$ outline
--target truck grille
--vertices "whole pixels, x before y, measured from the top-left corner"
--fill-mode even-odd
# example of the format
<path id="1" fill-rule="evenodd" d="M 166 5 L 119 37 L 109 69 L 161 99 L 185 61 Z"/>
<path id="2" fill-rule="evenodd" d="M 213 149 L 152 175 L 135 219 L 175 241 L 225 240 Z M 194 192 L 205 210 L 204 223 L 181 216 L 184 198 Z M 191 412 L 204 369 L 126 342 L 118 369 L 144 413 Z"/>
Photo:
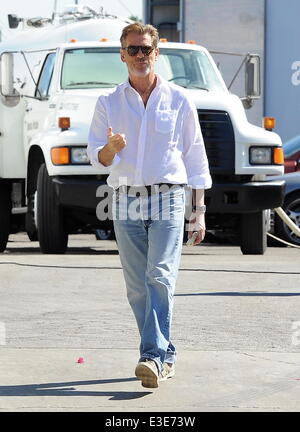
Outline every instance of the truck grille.
<path id="1" fill-rule="evenodd" d="M 219 175 L 230 174 L 234 174 L 235 168 L 235 145 L 234 132 L 229 114 L 225 111 L 209 110 L 198 110 L 198 115 L 208 158 L 211 174 Z"/>

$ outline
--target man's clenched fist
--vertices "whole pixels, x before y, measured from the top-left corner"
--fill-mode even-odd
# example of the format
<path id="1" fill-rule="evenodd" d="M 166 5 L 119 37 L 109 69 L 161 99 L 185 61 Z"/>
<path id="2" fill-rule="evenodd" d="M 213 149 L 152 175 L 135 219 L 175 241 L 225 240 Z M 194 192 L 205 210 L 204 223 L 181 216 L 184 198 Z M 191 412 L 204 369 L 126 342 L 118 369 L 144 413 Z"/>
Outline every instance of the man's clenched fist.
<path id="1" fill-rule="evenodd" d="M 98 154 L 98 158 L 99 162 L 103 164 L 105 166 L 110 166 L 112 163 L 116 154 L 120 152 L 126 145 L 125 134 L 114 134 L 112 130 L 112 127 L 110 127 L 109 126 L 107 135 L 108 139 L 107 144 L 100 150 Z"/>
<path id="2" fill-rule="evenodd" d="M 123 134 L 114 134 L 112 131 L 112 127 L 109 127 L 108 130 L 108 145 L 110 149 L 116 153 L 120 152 L 126 145 L 125 135 Z"/>

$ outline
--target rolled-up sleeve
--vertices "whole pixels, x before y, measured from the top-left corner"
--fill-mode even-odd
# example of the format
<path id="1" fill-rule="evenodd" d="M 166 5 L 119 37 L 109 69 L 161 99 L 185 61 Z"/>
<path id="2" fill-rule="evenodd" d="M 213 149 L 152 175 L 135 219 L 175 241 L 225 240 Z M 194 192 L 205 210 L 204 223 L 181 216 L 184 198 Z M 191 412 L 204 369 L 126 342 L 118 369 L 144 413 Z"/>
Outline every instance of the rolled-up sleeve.
<path id="1" fill-rule="evenodd" d="M 94 113 L 89 131 L 88 140 L 87 152 L 91 163 L 94 167 L 99 168 L 107 168 L 99 162 L 98 155 L 99 151 L 107 144 L 107 134 L 109 125 L 108 120 L 107 112 L 105 106 L 104 96 L 100 96 L 97 101 Z M 113 162 L 113 165 L 119 162 L 119 157 L 116 155 Z"/>
<path id="2" fill-rule="evenodd" d="M 212 185 L 212 181 L 209 169 L 209 166 L 203 139 L 196 108 L 191 102 L 187 105 L 183 126 L 183 157 L 188 179 L 188 184 L 194 189 L 209 189 Z"/>

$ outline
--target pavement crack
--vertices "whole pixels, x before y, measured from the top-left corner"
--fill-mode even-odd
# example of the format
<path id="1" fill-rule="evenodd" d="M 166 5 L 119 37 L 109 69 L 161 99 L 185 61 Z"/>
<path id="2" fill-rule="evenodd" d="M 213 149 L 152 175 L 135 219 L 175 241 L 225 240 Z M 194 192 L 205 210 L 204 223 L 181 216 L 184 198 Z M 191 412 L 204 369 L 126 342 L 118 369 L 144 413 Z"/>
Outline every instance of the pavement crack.
<path id="1" fill-rule="evenodd" d="M 281 360 L 266 358 L 258 355 L 252 354 L 250 354 L 246 352 L 240 352 L 241 355 L 244 355 L 248 357 L 251 357 L 256 359 L 263 360 L 271 362 L 287 364 L 292 365 L 298 366 L 299 365 L 295 362 L 289 362 Z"/>

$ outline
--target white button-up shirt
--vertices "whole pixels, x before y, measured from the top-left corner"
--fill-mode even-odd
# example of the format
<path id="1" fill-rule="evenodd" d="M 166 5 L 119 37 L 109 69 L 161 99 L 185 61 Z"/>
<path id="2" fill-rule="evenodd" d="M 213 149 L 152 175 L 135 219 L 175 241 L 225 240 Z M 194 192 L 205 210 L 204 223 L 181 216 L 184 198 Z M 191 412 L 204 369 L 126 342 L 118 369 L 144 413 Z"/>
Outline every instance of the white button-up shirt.
<path id="1" fill-rule="evenodd" d="M 211 178 L 205 149 L 196 108 L 184 89 L 165 80 L 157 74 L 157 83 L 151 94 L 145 107 L 141 97 L 128 81 L 117 86 L 113 92 L 107 95 L 101 95 L 98 99 L 90 129 L 87 149 L 92 165 L 99 168 L 104 166 L 98 161 L 98 153 L 108 141 L 107 135 L 109 127 L 112 127 L 112 133 L 125 133 L 126 146 L 116 155 L 110 168 L 110 174 L 107 180 L 108 185 L 115 189 L 122 185 L 135 186 L 151 185 L 160 183 L 187 184 L 196 189 L 207 189 L 211 187 Z"/>

